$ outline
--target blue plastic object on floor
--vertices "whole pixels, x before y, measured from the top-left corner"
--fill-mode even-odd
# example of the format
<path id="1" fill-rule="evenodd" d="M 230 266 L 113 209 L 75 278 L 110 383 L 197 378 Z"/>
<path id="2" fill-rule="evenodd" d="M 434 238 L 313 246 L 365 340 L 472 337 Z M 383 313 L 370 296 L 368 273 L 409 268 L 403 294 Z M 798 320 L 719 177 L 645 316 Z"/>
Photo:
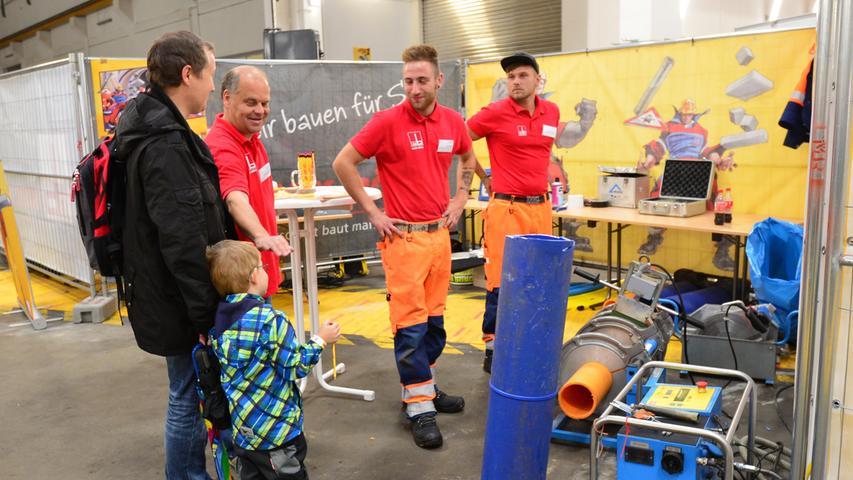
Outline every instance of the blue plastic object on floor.
<path id="1" fill-rule="evenodd" d="M 575 282 L 571 284 L 569 290 L 569 296 L 579 295 L 582 294 L 602 289 L 604 286 L 599 284 L 595 284 L 587 282 Z"/>
<path id="2" fill-rule="evenodd" d="M 684 312 L 691 314 L 699 308 L 706 304 L 721 304 L 731 300 L 731 292 L 718 287 L 708 287 L 691 291 L 685 293 L 683 291 L 681 297 L 684 303 Z M 677 294 L 671 294 L 667 299 L 677 303 L 680 301 Z"/>
<path id="3" fill-rule="evenodd" d="M 493 359 L 482 473 L 483 480 L 546 480 L 552 416 L 558 387 L 559 364 L 572 269 L 574 242 L 565 238 L 542 235 L 519 235 L 506 237 L 498 312 L 495 352 Z"/>
<path id="4" fill-rule="evenodd" d="M 660 298 L 665 298 L 673 296 L 676 296 L 679 291 L 682 295 L 688 292 L 693 291 L 699 288 L 689 281 L 682 281 L 680 282 L 676 282 L 675 286 L 671 284 L 667 284 L 663 289 L 660 294 Z M 677 285 L 677 291 L 675 287 Z"/>

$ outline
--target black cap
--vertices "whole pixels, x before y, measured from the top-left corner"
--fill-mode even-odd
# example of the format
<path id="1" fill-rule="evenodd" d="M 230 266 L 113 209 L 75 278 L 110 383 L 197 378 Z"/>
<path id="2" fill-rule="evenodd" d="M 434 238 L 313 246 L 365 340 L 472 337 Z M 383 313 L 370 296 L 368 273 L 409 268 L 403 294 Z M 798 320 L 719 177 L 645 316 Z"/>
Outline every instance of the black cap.
<path id="1" fill-rule="evenodd" d="M 501 66 L 506 73 L 511 66 L 524 65 L 530 66 L 539 74 L 539 67 L 535 58 L 530 54 L 523 52 L 517 52 L 507 57 L 506 57 L 501 60 Z"/>

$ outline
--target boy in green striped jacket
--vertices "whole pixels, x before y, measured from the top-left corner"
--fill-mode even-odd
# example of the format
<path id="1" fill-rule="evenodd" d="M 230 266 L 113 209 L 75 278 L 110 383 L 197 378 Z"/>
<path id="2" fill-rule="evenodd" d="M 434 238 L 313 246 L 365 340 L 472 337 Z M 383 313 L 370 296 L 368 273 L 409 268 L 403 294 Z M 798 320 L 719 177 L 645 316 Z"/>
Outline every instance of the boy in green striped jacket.
<path id="1" fill-rule="evenodd" d="M 338 340 L 341 326 L 333 322 L 324 323 L 317 334 L 304 344 L 299 344 L 294 330 L 283 312 L 273 309 L 262 296 L 266 292 L 268 279 L 258 250 L 251 243 L 228 240 L 224 240 L 208 248 L 207 256 L 212 282 L 224 300 L 218 306 L 210 343 L 221 364 L 221 381 L 230 406 L 235 452 L 238 457 L 238 472 L 242 480 L 265 479 L 303 480 L 308 478 L 304 463 L 307 445 L 302 429 L 303 417 L 301 395 L 296 381 L 308 375 L 319 359 L 324 347 Z"/>

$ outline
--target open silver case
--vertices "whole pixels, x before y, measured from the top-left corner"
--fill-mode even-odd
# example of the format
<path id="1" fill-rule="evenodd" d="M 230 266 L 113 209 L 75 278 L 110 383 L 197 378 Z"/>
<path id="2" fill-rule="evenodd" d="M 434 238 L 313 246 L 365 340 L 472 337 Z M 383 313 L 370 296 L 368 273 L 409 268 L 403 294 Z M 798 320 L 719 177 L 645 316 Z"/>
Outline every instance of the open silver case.
<path id="1" fill-rule="evenodd" d="M 639 213 L 646 214 L 681 217 L 688 217 L 703 214 L 706 210 L 706 202 L 710 197 L 714 174 L 714 167 L 713 162 L 706 160 L 684 160 L 670 159 L 665 162 L 661 183 L 660 196 L 656 198 L 648 198 L 640 200 L 638 207 Z"/>

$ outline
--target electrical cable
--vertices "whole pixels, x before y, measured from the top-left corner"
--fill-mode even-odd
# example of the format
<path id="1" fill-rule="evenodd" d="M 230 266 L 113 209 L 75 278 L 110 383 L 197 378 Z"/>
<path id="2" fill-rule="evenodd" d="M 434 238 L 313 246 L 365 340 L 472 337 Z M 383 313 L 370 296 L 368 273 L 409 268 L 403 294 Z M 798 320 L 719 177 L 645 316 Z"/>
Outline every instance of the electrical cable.
<path id="1" fill-rule="evenodd" d="M 784 449 L 784 445 L 780 442 L 776 442 L 779 446 L 779 453 L 778 453 L 775 461 L 771 470 L 774 471 L 778 470 L 781 459 L 781 454 Z"/>
<path id="2" fill-rule="evenodd" d="M 763 460 L 769 454 L 777 453 L 777 456 L 773 470 L 779 471 L 780 469 L 787 472 L 791 472 L 791 450 L 779 442 L 774 442 L 768 439 L 757 436 L 753 438 L 756 446 L 753 449 L 753 453 Z M 735 440 L 732 445 L 736 447 L 735 454 L 740 456 L 744 459 L 748 459 L 748 453 L 747 444 L 748 436 L 743 436 Z M 761 474 L 778 475 L 757 465 L 761 470 L 758 474 L 758 479 L 767 479 Z M 768 450 L 761 447 L 768 447 Z"/>
<path id="3" fill-rule="evenodd" d="M 673 277 L 666 268 L 658 264 L 649 262 L 649 265 L 663 272 L 668 278 L 677 294 L 679 307 L 677 310 L 682 317 L 681 324 L 682 329 L 681 340 L 683 347 L 682 351 L 684 358 L 686 364 L 690 364 L 687 349 L 687 324 L 690 318 L 684 307 L 684 303 L 682 295 Z M 688 371 L 688 376 L 692 384 L 697 384 L 692 374 L 692 372 Z M 645 259 L 650 260 L 647 256 Z M 640 257 L 641 261 L 643 257 Z"/>
<path id="4" fill-rule="evenodd" d="M 774 399 L 775 408 L 778 416 L 781 422 L 788 432 L 791 433 L 793 432 L 785 420 L 779 402 L 779 398 L 782 392 L 794 386 L 794 384 L 787 384 L 777 389 Z"/>
<path id="5" fill-rule="evenodd" d="M 738 304 L 729 304 L 725 312 L 723 320 L 728 341 L 734 362 L 734 369 L 739 370 L 738 360 L 733 344 L 730 333 L 729 326 L 730 319 L 728 315 L 730 310 L 732 306 L 737 306 L 743 310 L 746 314 L 746 309 L 742 305 Z"/>
<path id="6" fill-rule="evenodd" d="M 762 469 L 762 464 L 770 455 L 775 454 L 777 455 L 777 463 L 781 455 L 782 451 L 784 447 L 784 445 L 777 441 L 777 447 L 773 449 L 768 450 L 759 457 L 757 463 L 756 461 L 756 466 L 760 469 Z"/>
<path id="7" fill-rule="evenodd" d="M 739 303 L 732 303 L 727 306 L 723 320 L 728 342 L 734 363 L 734 369 L 739 371 L 738 359 L 733 344 L 729 328 L 729 312 L 732 306 L 736 306 L 744 311 L 745 316 L 748 313 L 745 307 Z M 723 390 L 729 386 L 733 379 L 729 379 L 722 388 Z M 727 417 L 732 418 L 729 414 L 724 411 L 723 412 Z"/>

